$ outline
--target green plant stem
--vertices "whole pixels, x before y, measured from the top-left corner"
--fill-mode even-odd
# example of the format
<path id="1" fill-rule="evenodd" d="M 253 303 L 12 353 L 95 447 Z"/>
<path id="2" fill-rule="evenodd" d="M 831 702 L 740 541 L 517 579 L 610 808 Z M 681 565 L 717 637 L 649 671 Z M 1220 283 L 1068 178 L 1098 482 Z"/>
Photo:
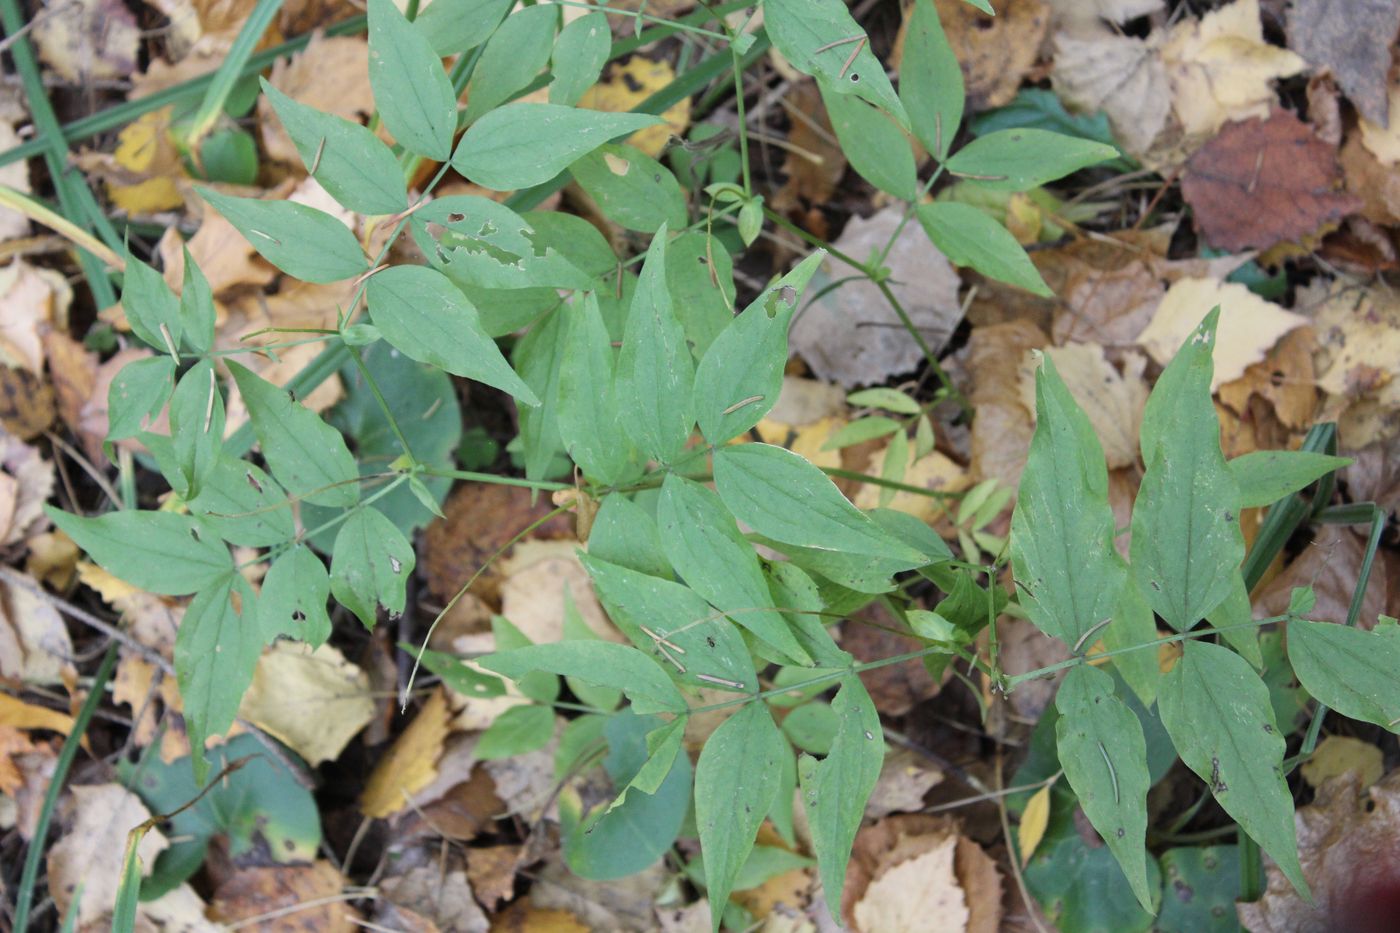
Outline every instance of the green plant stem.
<path id="1" fill-rule="evenodd" d="M 573 484 L 550 481 L 541 481 L 476 472 L 429 466 L 422 467 L 422 472 L 431 476 L 453 479 L 489 483 L 547 491 L 558 491 L 574 489 Z"/>
<path id="2" fill-rule="evenodd" d="M 116 666 L 118 642 L 111 641 L 95 675 L 88 694 L 61 749 L 27 850 L 19 884 L 13 929 L 18 931 L 29 930 L 29 920 L 40 860 L 55 806 L 86 730 L 104 695 L 105 688 Z"/>
<path id="3" fill-rule="evenodd" d="M 965 494 L 961 492 L 943 492 L 909 484 L 893 481 L 880 477 L 844 469 L 828 467 L 822 467 L 822 472 L 832 477 L 864 482 L 873 485 L 937 499 L 959 499 Z"/>
<path id="4" fill-rule="evenodd" d="M 360 353 L 351 351 L 350 358 L 355 364 L 366 384 L 375 398 L 403 452 L 408 458 L 411 465 L 416 466 L 420 463 L 413 453 L 411 447 L 388 402 L 373 376 L 364 362 Z"/>
<path id="5" fill-rule="evenodd" d="M 672 28 L 672 32 L 681 32 L 693 35 L 698 35 L 726 42 L 730 37 L 723 33 L 690 24 L 690 23 L 635 11 L 623 10 L 618 8 L 575 0 L 553 0 L 557 5 L 601 12 L 624 19 L 664 25 Z"/>

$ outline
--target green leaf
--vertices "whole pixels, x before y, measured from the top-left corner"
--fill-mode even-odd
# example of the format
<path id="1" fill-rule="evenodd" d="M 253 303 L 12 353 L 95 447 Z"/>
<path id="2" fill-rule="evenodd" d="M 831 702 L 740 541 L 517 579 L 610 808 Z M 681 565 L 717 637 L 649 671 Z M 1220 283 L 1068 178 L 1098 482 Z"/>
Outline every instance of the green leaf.
<path id="1" fill-rule="evenodd" d="M 794 634 L 818 666 L 844 669 L 854 663 L 850 654 L 838 648 L 827 629 L 826 606 L 816 582 L 801 568 L 789 561 L 766 562 L 765 573 L 774 603 L 788 620 Z"/>
<path id="2" fill-rule="evenodd" d="M 190 603 L 180 624 L 174 649 L 174 665 L 191 747 L 196 783 L 203 784 L 209 767 L 203 749 L 207 738 L 225 733 L 236 717 L 243 696 L 250 684 L 264 641 L 256 617 L 256 598 L 248 582 L 230 570 L 218 584 L 201 590 Z"/>
<path id="3" fill-rule="evenodd" d="M 186 481 L 187 497 L 197 496 L 222 455 L 225 415 L 224 401 L 218 387 L 213 365 L 209 360 L 202 360 L 180 377 L 170 401 L 169 419 L 173 449 L 176 461 Z"/>
<path id="4" fill-rule="evenodd" d="M 852 167 L 864 178 L 876 187 L 900 199 L 911 200 L 917 197 L 919 185 L 912 150 L 905 133 L 891 117 L 861 100 L 833 88 L 830 83 L 819 78 L 818 86 L 837 138 Z"/>
<path id="5" fill-rule="evenodd" d="M 554 44 L 552 56 L 552 70 L 553 80 L 549 87 L 549 102 L 557 105 L 574 106 L 587 89 L 597 82 L 612 49 L 612 34 L 604 13 L 596 11 L 584 15 L 565 26 L 560 32 Z"/>
<path id="6" fill-rule="evenodd" d="M 1010 549 L 1015 578 L 1023 594 L 1022 604 L 1036 627 L 1078 651 L 1089 646 L 1079 644 L 1089 631 L 1115 614 L 1127 571 L 1113 544 L 1116 524 L 1108 501 L 1108 480 L 1104 455 L 1092 425 L 1063 382 L 1049 356 L 1044 356 L 1036 375 L 1036 425 L 1011 524 Z"/>
<path id="7" fill-rule="evenodd" d="M 812 754 L 825 756 L 829 754 L 840 725 L 839 719 L 829 704 L 815 700 L 800 705 L 789 713 L 783 720 L 782 731 L 797 748 Z"/>
<path id="8" fill-rule="evenodd" d="M 558 698 L 561 688 L 559 675 L 545 671 L 536 671 L 516 678 L 518 689 L 522 694 L 540 704 L 552 705 Z M 516 626 L 503 616 L 496 615 L 491 618 L 491 631 L 494 639 L 496 651 L 500 652 L 533 646 L 534 642 Z"/>
<path id="9" fill-rule="evenodd" d="M 670 722 L 647 733 L 645 739 L 648 756 L 646 761 L 608 807 L 609 811 L 625 805 L 630 790 L 636 789 L 647 795 L 655 795 L 669 774 L 681 749 L 688 717 L 679 715 Z"/>
<path id="10" fill-rule="evenodd" d="M 661 118 L 650 114 L 601 112 L 551 104 L 520 102 L 497 108 L 474 123 L 462 137 L 451 159 L 454 168 L 470 180 L 489 189 L 505 191 L 537 185 L 551 180 L 577 159 L 607 142 L 660 122 Z"/>
<path id="11" fill-rule="evenodd" d="M 956 266 L 969 266 L 987 277 L 1008 283 L 1043 297 L 1050 297 L 1052 293 L 1023 247 L 1007 229 L 983 211 L 970 205 L 951 201 L 936 201 L 916 207 L 918 219 L 932 242 Z"/>
<path id="12" fill-rule="evenodd" d="M 1372 723 L 1400 734 L 1400 691 L 1396 684 L 1396 671 L 1400 669 L 1400 637 L 1392 630 L 1366 631 L 1336 623 L 1309 621 L 1295 618 L 1289 621 L 1287 628 L 1288 656 L 1299 682 L 1321 702 L 1350 718 Z"/>
<path id="13" fill-rule="evenodd" d="M 705 487 L 670 472 L 664 480 L 657 513 L 663 548 L 670 563 L 692 588 L 713 605 L 727 613 L 733 621 L 782 654 L 802 664 L 810 664 L 810 657 L 793 635 L 784 617 L 776 610 L 753 548 L 743 536 L 719 496 Z"/>
<path id="14" fill-rule="evenodd" d="M 1136 897 L 1145 910 L 1153 910 L 1153 894 L 1149 891 L 1146 858 L 1147 794 L 1150 784 L 1142 725 L 1130 709 L 1115 696 L 1113 677 L 1088 665 L 1081 665 L 1070 670 L 1057 692 L 1056 703 L 1060 716 L 1055 726 L 1060 761 L 1087 817 L 1118 860 Z"/>
<path id="15" fill-rule="evenodd" d="M 283 93 L 265 79 L 260 79 L 263 92 L 274 107 L 308 171 L 336 201 L 349 210 L 368 215 L 394 214 L 407 209 L 408 203 L 403 171 L 392 151 L 370 130 L 359 124 L 300 103 Z"/>
<path id="16" fill-rule="evenodd" d="M 798 763 L 799 781 L 824 894 L 832 918 L 839 923 L 843 883 L 854 840 L 861 823 L 865 806 L 880 774 L 884 753 L 883 737 L 878 714 L 867 692 L 856 675 L 850 674 L 842 679 L 840 688 L 830 704 L 841 722 L 829 754 L 820 761 L 804 753 Z"/>
<path id="17" fill-rule="evenodd" d="M 929 563 L 923 554 L 889 534 L 853 505 L 824 473 L 798 454 L 772 445 L 753 443 L 718 448 L 714 456 L 714 477 L 719 496 L 733 514 L 760 534 L 780 542 L 810 548 L 878 557 L 907 564 L 906 569 Z"/>
<path id="18" fill-rule="evenodd" d="M 513 679 L 538 671 L 574 677 L 588 682 L 620 689 L 633 702 L 633 711 L 639 714 L 666 712 L 687 713 L 687 702 L 661 667 L 638 649 L 610 642 L 573 641 L 529 646 L 492 654 L 479 659 L 480 666 Z"/>
<path id="19" fill-rule="evenodd" d="M 250 186 L 255 184 L 260 167 L 257 143 L 251 133 L 237 125 L 216 129 L 203 139 L 199 147 L 203 171 L 202 177 L 209 181 L 233 185 Z"/>
<path id="20" fill-rule="evenodd" d="M 470 124 L 492 109 L 509 100 L 533 81 L 549 61 L 559 21 L 559 10 L 551 3 L 520 9 L 508 16 L 486 42 L 472 75 L 467 92 L 467 106 L 462 118 L 464 123 Z"/>
<path id="21" fill-rule="evenodd" d="M 1267 687 L 1243 659 L 1227 648 L 1192 640 L 1184 642 L 1184 655 L 1163 680 L 1158 702 L 1162 720 L 1184 762 L 1207 783 L 1218 804 L 1269 854 L 1303 898 L 1311 898 L 1298 859 L 1293 817 L 1293 801 L 1281 771 L 1286 742 L 1276 726 Z"/>
<path id="22" fill-rule="evenodd" d="M 1249 596 L 1242 574 L 1236 571 L 1227 597 L 1206 616 L 1210 626 L 1221 629 L 1222 638 L 1257 669 L 1263 669 L 1263 659 L 1259 643 L 1259 628 L 1254 622 Z"/>
<path id="23" fill-rule="evenodd" d="M 425 649 L 406 642 L 400 642 L 398 648 L 419 659 L 424 668 L 441 678 L 444 684 L 454 691 L 468 697 L 488 698 L 506 695 L 506 686 L 500 678 L 480 672 L 453 654 Z"/>
<path id="24" fill-rule="evenodd" d="M 398 143 L 413 152 L 437 161 L 446 161 L 452 150 L 452 140 L 456 127 L 456 95 L 430 40 L 408 22 L 391 0 L 368 0 L 369 78 L 380 118 Z"/>
<path id="25" fill-rule="evenodd" d="M 373 629 L 377 619 L 377 607 L 382 605 L 392 619 L 403 613 L 406 601 L 406 586 L 415 566 L 416 558 L 411 544 L 400 530 L 380 512 L 370 507 L 362 507 L 351 513 L 341 526 L 334 543 L 330 576 L 331 592 L 339 602 L 354 613 L 368 629 Z"/>
<path id="26" fill-rule="evenodd" d="M 695 815 L 706 863 L 706 881 L 711 905 L 712 929 L 718 932 L 723 909 L 736 880 L 751 851 L 759 827 L 771 807 L 781 781 L 780 760 L 785 753 L 784 742 L 765 704 L 750 702 L 723 723 L 704 743 L 695 771 Z"/>
<path id="27" fill-rule="evenodd" d="M 605 216 L 626 229 L 655 234 L 663 225 L 682 230 L 688 223 L 685 195 L 672 172 L 654 159 L 631 146 L 623 144 L 608 144 L 582 156 L 568 167 L 576 182 L 594 201 Z"/>
<path id="28" fill-rule="evenodd" d="M 767 0 L 764 4 L 764 25 L 774 45 L 796 70 L 824 79 L 837 93 L 858 96 L 889 113 L 902 123 L 907 123 L 907 118 L 882 65 L 871 51 L 866 33 L 854 20 L 842 0 Z"/>
<path id="29" fill-rule="evenodd" d="M 479 196 L 460 195 L 438 198 L 416 211 L 413 218 L 415 239 L 426 255 L 434 258 L 434 264 L 457 283 L 492 289 L 521 289 L 543 286 L 553 289 L 585 289 L 593 286 L 595 275 L 581 269 L 543 228 L 537 227 L 538 214 L 526 219 L 504 205 Z M 436 240 L 429 233 L 428 224 L 437 224 L 443 230 Z M 612 253 L 607 250 L 609 272 L 617 265 Z"/>
<path id="30" fill-rule="evenodd" d="M 881 387 L 877 387 L 849 393 L 846 400 L 851 406 L 878 408 L 899 414 L 918 415 L 922 413 L 922 408 L 917 401 L 899 390 Z"/>
<path id="31" fill-rule="evenodd" d="M 696 687 L 728 689 L 745 693 L 758 692 L 757 679 L 747 646 L 733 624 L 690 588 L 672 580 L 641 573 L 590 555 L 580 556 L 610 617 L 637 647 L 666 667 L 676 680 Z"/>
<path id="32" fill-rule="evenodd" d="M 289 394 L 231 360 L 228 365 L 244 401 L 264 458 L 272 473 L 291 495 L 319 505 L 349 507 L 359 502 L 358 469 L 343 437 L 302 404 L 292 400 Z"/>
<path id="33" fill-rule="evenodd" d="M 659 531 L 652 513 L 631 498 L 621 494 L 611 494 L 604 497 L 587 539 L 588 555 L 645 574 L 672 580 L 674 573 L 662 553 Z"/>
<path id="34" fill-rule="evenodd" d="M 159 351 L 169 352 L 172 347 L 178 348 L 183 329 L 183 319 L 180 313 L 180 302 L 159 272 L 127 252 L 122 291 L 122 305 L 133 332 L 142 340 Z"/>
<path id="35" fill-rule="evenodd" d="M 290 504 L 280 486 L 258 466 L 224 454 L 215 461 L 198 496 L 188 501 L 189 508 L 222 538 L 236 545 L 251 547 L 269 547 L 291 540 L 296 534 Z"/>
<path id="36" fill-rule="evenodd" d="M 1351 464 L 1352 458 L 1331 456 L 1304 450 L 1269 450 L 1251 452 L 1228 461 L 1227 465 L 1241 491 L 1240 508 L 1268 506 L 1290 494 L 1300 490 L 1328 474 Z"/>
<path id="37" fill-rule="evenodd" d="M 965 97 L 962 70 L 949 44 L 932 0 L 916 0 L 907 18 L 902 60 L 900 66 L 899 96 L 908 113 L 911 128 L 924 147 L 940 161 L 945 159 L 962 119 Z"/>
<path id="38" fill-rule="evenodd" d="M 280 634 L 318 647 L 326 642 L 332 631 L 332 624 L 327 611 L 327 603 L 330 593 L 330 580 L 323 562 L 308 546 L 296 545 L 281 553 L 273 562 L 263 580 L 258 606 L 258 618 L 265 640 L 271 642 Z"/>
<path id="39" fill-rule="evenodd" d="M 693 394 L 694 362 L 668 291 L 665 264 L 665 228 L 664 223 L 648 250 L 637 288 L 633 296 L 617 365 L 616 395 L 619 409 L 629 412 L 622 425 L 642 452 L 664 465 L 673 462 L 683 451 L 694 424 Z"/>
<path id="40" fill-rule="evenodd" d="M 76 516 L 46 505 L 45 514 L 95 561 L 112 574 L 147 592 L 163 595 L 184 595 L 205 590 L 227 575 L 234 568 L 228 549 L 211 530 L 193 517 L 158 511 L 118 511 L 91 518 Z"/>
<path id="41" fill-rule="evenodd" d="M 179 310 L 185 343 L 199 353 L 210 351 L 214 341 L 217 314 L 209 282 L 191 255 L 187 246 L 182 246 L 184 267 L 182 290 L 179 301 Z"/>
<path id="42" fill-rule="evenodd" d="M 437 57 L 446 57 L 470 51 L 487 40 L 514 4 L 516 0 L 470 0 L 470 2 L 454 2 L 426 5 L 412 23 L 414 30 L 427 39 Z"/>
<path id="43" fill-rule="evenodd" d="M 510 366 L 493 340 L 482 330 L 476 310 L 457 287 L 441 273 L 424 266 L 400 265 L 383 270 L 369 279 L 367 298 L 374 323 L 389 342 L 411 358 L 500 389 L 528 405 L 539 405 L 538 397 Z"/>
<path id="44" fill-rule="evenodd" d="M 567 452 L 589 478 L 604 484 L 617 484 L 636 467 L 635 452 L 623 429 L 619 395 L 614 384 L 614 351 L 599 309 L 596 293 L 588 292 L 567 307 L 571 316 L 565 351 L 559 365 L 558 429 Z"/>
<path id="45" fill-rule="evenodd" d="M 701 431 L 709 442 L 718 445 L 752 428 L 777 402 L 788 354 L 787 331 L 802 291 L 826 255 L 817 251 L 759 295 L 742 313 L 735 317 L 715 339 L 697 367 L 695 381 L 696 410 Z"/>
<path id="46" fill-rule="evenodd" d="M 714 340 L 732 320 L 735 294 L 731 256 L 718 238 L 701 232 L 687 232 L 676 235 L 666 247 L 667 288 L 673 299 L 673 308 L 681 323 L 696 359 L 702 358 Z"/>
<path id="47" fill-rule="evenodd" d="M 133 437 L 143 429 L 146 418 L 155 419 L 173 392 L 175 361 L 167 356 L 153 356 L 133 361 L 123 366 L 111 383 L 108 394 L 109 431 L 106 440 L 115 441 Z"/>
<path id="48" fill-rule="evenodd" d="M 332 283 L 359 275 L 368 269 L 366 259 L 353 233 L 342 221 L 323 212 L 296 202 L 281 200 L 274 201 L 228 196 L 203 187 L 197 187 L 198 193 L 216 210 L 234 225 L 255 250 L 275 266 L 295 278 L 312 283 Z M 375 0 L 388 3 L 392 0 Z"/>
<path id="49" fill-rule="evenodd" d="M 1101 633 L 1106 650 L 1112 651 L 1139 646 L 1153 642 L 1158 638 L 1155 617 L 1137 585 L 1124 585 L 1120 591 L 1120 598 L 1111 623 Z M 1113 656 L 1112 664 L 1142 703 L 1150 705 L 1156 700 L 1161 674 L 1157 647 L 1151 647 L 1127 652 Z"/>
<path id="50" fill-rule="evenodd" d="M 1219 446 L 1219 421 L 1211 399 L 1212 354 L 1219 312 L 1218 307 L 1205 318 L 1161 375 L 1145 407 L 1139 440 L 1146 469 L 1132 514 L 1131 568 L 1151 608 L 1179 632 L 1184 632 L 1224 601 L 1233 587 L 1245 549 L 1238 521 L 1240 494 Z"/>
<path id="51" fill-rule="evenodd" d="M 493 760 L 521 755 L 545 747 L 554 735 L 555 718 L 553 709 L 548 706 L 527 704 L 510 707 L 500 714 L 480 736 L 474 753 L 479 760 Z"/>
<path id="52" fill-rule="evenodd" d="M 544 479 L 551 464 L 564 447 L 558 428 L 559 390 L 562 362 L 566 355 L 572 314 L 562 305 L 538 321 L 516 345 L 513 356 L 519 375 L 541 400 L 539 407 L 521 409 L 518 414 L 526 477 L 532 479 Z"/>
<path id="53" fill-rule="evenodd" d="M 1017 128 L 996 131 L 980 137 L 964 146 L 946 162 L 948 171 L 992 190 L 1024 191 L 1058 179 L 1085 167 L 1118 157 L 1118 150 L 1110 145 L 1033 128 Z"/>
<path id="54" fill-rule="evenodd" d="M 1162 853 L 1160 860 L 1164 879 L 1161 910 L 1154 929 L 1159 933 L 1242 933 L 1235 904 L 1241 890 L 1239 847 L 1235 845 L 1174 847 Z"/>
<path id="55" fill-rule="evenodd" d="M 884 437 L 900 431 L 904 428 L 899 422 L 887 417 L 879 416 L 869 416 L 850 422 L 831 435 L 821 447 L 823 451 L 840 449 Z"/>

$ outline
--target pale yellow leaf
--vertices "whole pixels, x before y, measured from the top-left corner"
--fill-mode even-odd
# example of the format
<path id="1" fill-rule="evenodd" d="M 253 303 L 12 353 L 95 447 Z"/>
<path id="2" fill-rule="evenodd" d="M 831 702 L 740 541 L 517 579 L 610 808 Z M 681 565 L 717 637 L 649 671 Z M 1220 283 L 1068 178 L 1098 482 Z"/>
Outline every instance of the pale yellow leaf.
<path id="1" fill-rule="evenodd" d="M 1391 167 L 1400 162 L 1400 120 L 1390 120 L 1388 127 L 1382 127 L 1363 118 L 1359 122 L 1361 143 L 1371 151 L 1382 165 Z M 1393 86 L 1389 93 L 1389 106 L 1392 113 L 1400 113 L 1400 86 Z"/>
<path id="2" fill-rule="evenodd" d="M 30 704 L 8 694 L 0 693 L 0 725 L 13 727 L 22 730 L 44 729 L 54 731 L 67 735 L 73 724 L 73 717 L 64 713 L 41 706 Z"/>
<path id="3" fill-rule="evenodd" d="M 1050 807 L 1051 784 L 1047 784 L 1032 795 L 1023 812 L 1017 831 L 1017 841 L 1023 867 L 1027 863 L 1043 839 L 1048 826 Z"/>
<path id="4" fill-rule="evenodd" d="M 954 862 L 959 836 L 951 833 L 928 851 L 890 867 L 871 881 L 863 897 L 851 908 L 857 928 L 868 933 L 880 931 L 944 930 L 951 931 L 965 929 L 970 916 L 966 895 L 956 875 Z M 933 917 L 937 919 L 937 926 L 929 924 Z"/>
<path id="5" fill-rule="evenodd" d="M 361 813 L 372 818 L 383 818 L 398 812 L 406 806 L 412 794 L 431 783 L 437 772 L 437 763 L 443 751 L 443 744 L 449 732 L 450 713 L 444 692 L 439 689 L 431 694 L 412 722 L 377 763 L 360 798 Z"/>
<path id="6" fill-rule="evenodd" d="M 252 682 L 241 703 L 240 715 L 286 744 L 313 766 L 338 757 L 350 740 L 374 718 L 376 704 L 370 694 L 369 675 L 345 659 L 339 650 L 327 644 L 312 650 L 309 645 L 283 641 L 274 645 L 258 662 Z"/>
<path id="7" fill-rule="evenodd" d="M 1334 735 L 1323 739 L 1316 748 L 1313 754 L 1301 767 L 1302 776 L 1309 785 L 1317 787 L 1328 779 L 1353 771 L 1359 775 L 1362 786 L 1369 786 L 1379 780 L 1384 772 L 1382 750 L 1375 745 L 1352 737 Z"/>

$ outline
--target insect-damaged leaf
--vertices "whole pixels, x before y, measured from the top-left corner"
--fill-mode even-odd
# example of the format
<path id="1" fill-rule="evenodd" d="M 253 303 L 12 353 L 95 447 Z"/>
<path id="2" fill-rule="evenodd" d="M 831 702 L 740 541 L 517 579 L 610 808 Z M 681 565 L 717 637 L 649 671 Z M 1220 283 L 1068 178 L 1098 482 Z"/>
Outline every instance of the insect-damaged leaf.
<path id="1" fill-rule="evenodd" d="M 478 196 L 456 195 L 438 198 L 416 211 L 413 218 L 415 240 L 426 255 L 433 257 L 435 265 L 456 281 L 481 288 L 517 290 L 535 286 L 559 289 L 585 289 L 592 285 L 594 277 L 581 269 L 528 220 L 502 204 Z M 435 240 L 430 223 L 442 228 Z M 606 249 L 610 268 L 616 261 Z"/>
<path id="2" fill-rule="evenodd" d="M 298 545 L 285 551 L 274 560 L 263 581 L 258 606 L 258 617 L 265 641 L 271 642 L 280 634 L 303 641 L 315 647 L 325 643 L 332 631 L 332 624 L 327 611 L 327 600 L 330 594 L 330 581 L 324 563 L 309 547 Z"/>
<path id="3" fill-rule="evenodd" d="M 880 62 L 870 50 L 868 37 L 852 17 L 843 0 L 769 0 L 764 4 L 765 26 L 775 46 L 792 65 L 801 72 L 824 79 L 836 93 L 856 95 L 892 115 L 902 124 L 908 125 L 908 118 Z"/>
<path id="4" fill-rule="evenodd" d="M 268 547 L 286 542 L 295 536 L 292 508 L 279 484 L 258 466 L 224 454 L 215 463 L 199 495 L 188 503 L 191 511 L 198 515 L 225 540 L 237 545 L 252 547 Z"/>
<path id="5" fill-rule="evenodd" d="M 377 622 L 377 609 L 381 604 L 392 618 L 401 615 L 406 604 L 406 584 L 413 571 L 416 558 L 411 544 L 397 526 L 376 509 L 364 506 L 352 513 L 341 526 L 335 540 L 330 575 L 330 591 L 339 602 L 354 613 L 371 630 Z"/>

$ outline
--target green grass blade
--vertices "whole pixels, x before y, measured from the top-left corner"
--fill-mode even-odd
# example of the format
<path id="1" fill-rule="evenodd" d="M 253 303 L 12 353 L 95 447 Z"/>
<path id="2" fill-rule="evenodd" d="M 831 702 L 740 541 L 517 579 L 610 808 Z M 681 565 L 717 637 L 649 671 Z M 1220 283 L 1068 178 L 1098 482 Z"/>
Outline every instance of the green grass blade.
<path id="1" fill-rule="evenodd" d="M 243 25 L 223 62 L 215 73 L 185 138 L 185 142 L 196 164 L 201 165 L 200 146 L 203 139 L 214 127 L 234 86 L 240 79 L 257 43 L 281 8 L 283 0 L 258 0 L 257 4 Z"/>

